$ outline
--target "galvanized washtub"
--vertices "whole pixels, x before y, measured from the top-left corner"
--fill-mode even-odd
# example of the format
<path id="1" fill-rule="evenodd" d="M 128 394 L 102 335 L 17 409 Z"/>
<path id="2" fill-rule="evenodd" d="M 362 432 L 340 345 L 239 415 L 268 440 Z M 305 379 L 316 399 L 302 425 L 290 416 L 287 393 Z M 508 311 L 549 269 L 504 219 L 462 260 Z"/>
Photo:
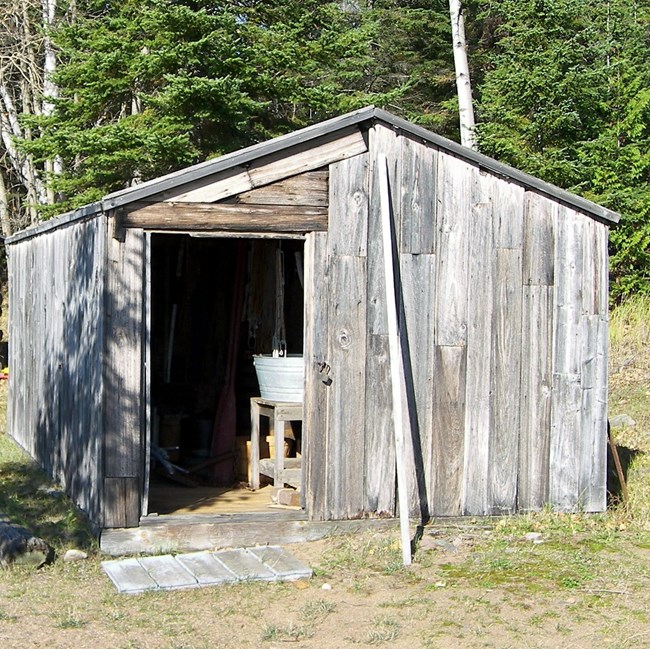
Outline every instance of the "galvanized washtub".
<path id="1" fill-rule="evenodd" d="M 304 378 L 305 374 L 304 357 L 298 354 L 291 354 L 283 356 L 261 355 L 254 355 L 253 360 L 259 384 L 261 397 L 269 400 L 285 402 L 302 402 L 304 397 Z"/>

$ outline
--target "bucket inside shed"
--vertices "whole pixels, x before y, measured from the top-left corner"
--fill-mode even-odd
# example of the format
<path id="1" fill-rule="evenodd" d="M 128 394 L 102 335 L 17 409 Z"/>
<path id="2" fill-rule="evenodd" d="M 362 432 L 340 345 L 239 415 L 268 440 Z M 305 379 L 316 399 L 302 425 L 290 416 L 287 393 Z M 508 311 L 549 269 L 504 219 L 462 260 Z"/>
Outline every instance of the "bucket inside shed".
<path id="1" fill-rule="evenodd" d="M 285 402 L 302 402 L 304 397 L 304 386 L 305 368 L 303 355 L 293 354 L 281 356 L 270 355 L 254 355 L 253 359 L 260 390 L 261 397 L 267 400 Z"/>
<path id="2" fill-rule="evenodd" d="M 302 240 L 274 240 L 200 237 L 178 234 L 153 234 L 151 240 L 151 435 L 148 513 L 222 513 L 246 511 L 269 511 L 270 496 L 261 497 L 247 488 L 250 481 L 251 397 L 260 397 L 277 401 L 302 402 L 304 377 L 303 334 Z M 278 343 L 277 296 L 278 285 L 277 260 L 283 258 L 282 275 L 283 328 L 280 338 L 284 353 L 281 371 L 269 371 L 266 365 Z M 300 454 L 302 430 L 300 421 L 287 424 L 287 453 L 294 457 Z M 260 457 L 270 457 L 274 452 L 269 421 L 261 421 Z M 258 382 L 259 359 L 264 366 Z"/>

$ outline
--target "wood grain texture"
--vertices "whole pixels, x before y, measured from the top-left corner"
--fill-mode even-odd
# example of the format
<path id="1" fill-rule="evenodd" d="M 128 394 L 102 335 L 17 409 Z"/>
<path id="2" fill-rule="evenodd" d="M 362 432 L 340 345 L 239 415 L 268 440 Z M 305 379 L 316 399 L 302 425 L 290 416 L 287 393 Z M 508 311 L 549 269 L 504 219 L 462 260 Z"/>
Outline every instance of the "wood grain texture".
<path id="1" fill-rule="evenodd" d="M 392 425 L 392 399 L 390 379 L 390 364 L 388 339 L 386 335 L 368 334 L 367 341 L 365 408 L 365 434 L 367 451 L 364 458 L 365 488 L 365 511 L 380 514 L 396 515 L 396 471 L 395 446 Z"/>
<path id="2" fill-rule="evenodd" d="M 492 514 L 512 513 L 516 510 L 520 419 L 520 370 L 522 362 L 528 362 L 528 355 L 543 353 L 535 347 L 524 350 L 521 339 L 522 321 L 522 293 L 521 289 L 522 261 L 520 248 L 501 248 L 497 250 L 492 338 L 493 369 L 492 376 L 492 397 L 493 401 L 489 461 L 489 509 Z"/>
<path id="3" fill-rule="evenodd" d="M 140 520 L 140 489 L 139 480 L 134 477 L 108 477 L 104 479 L 103 500 L 103 512 L 104 516 L 103 527 L 111 528 L 137 527 Z"/>
<path id="4" fill-rule="evenodd" d="M 99 518 L 101 490 L 102 379 L 101 372 L 103 337 L 103 284 L 105 219 L 97 217 L 89 220 L 71 223 L 44 236 L 26 239 L 13 246 L 9 259 L 11 290 L 9 303 L 12 375 L 9 397 L 8 430 L 54 479 L 65 487 L 76 504 L 83 508 L 96 523 Z"/>
<path id="5" fill-rule="evenodd" d="M 403 135 L 399 140 L 401 147 L 401 180 L 394 190 L 400 193 L 400 225 L 399 248 L 401 252 L 420 254 L 433 254 L 436 250 L 436 211 L 438 150 L 421 144 Z"/>
<path id="6" fill-rule="evenodd" d="M 368 232 L 369 188 L 369 159 L 368 154 L 353 157 L 330 165 L 329 211 L 331 222 L 329 226 L 329 254 L 344 255 L 366 256 Z"/>
<path id="7" fill-rule="evenodd" d="M 525 208 L 523 242 L 523 283 L 527 285 L 536 285 L 553 286 L 555 279 L 555 251 L 556 227 L 558 215 L 558 206 L 552 200 L 530 191 L 525 193 Z"/>
<path id="8" fill-rule="evenodd" d="M 127 230 L 124 244 L 110 238 L 106 286 L 106 332 L 104 378 L 104 389 L 105 469 L 107 478 L 141 477 L 143 464 L 142 446 L 143 418 L 142 400 L 143 326 L 143 274 L 144 237 L 142 230 Z"/>
<path id="9" fill-rule="evenodd" d="M 469 229 L 473 191 L 478 170 L 460 159 L 441 153 L 438 162 L 438 207 L 437 265 L 436 318 L 436 343 L 445 346 L 457 346 L 466 344 L 467 330 L 467 312 L 468 278 L 467 273 L 469 246 Z"/>
<path id="10" fill-rule="evenodd" d="M 551 421 L 551 398 L 553 383 L 552 368 L 553 308 L 553 287 L 529 285 L 524 287 L 522 297 L 522 325 L 521 350 L 537 349 L 537 353 L 530 353 L 522 360 L 521 375 L 521 405 L 519 447 L 518 504 L 520 511 L 539 510 L 548 500 L 548 484 L 550 455 Z"/>
<path id="11" fill-rule="evenodd" d="M 256 160 L 248 168 L 239 167 L 217 175 L 195 181 L 151 197 L 155 201 L 162 200 L 176 202 L 214 202 L 300 174 L 322 168 L 334 162 L 366 152 L 367 148 L 363 135 L 355 126 L 334 134 L 330 134 L 316 141 L 310 141 Z"/>
<path id="12" fill-rule="evenodd" d="M 328 436 L 328 406 L 329 388 L 323 381 L 329 374 L 321 372 L 321 368 L 331 363 L 328 353 L 328 317 L 329 269 L 327 253 L 327 233 L 311 233 L 306 236 L 305 249 L 304 321 L 305 325 L 304 345 L 305 369 L 306 375 L 303 432 L 303 456 L 305 465 L 303 470 L 305 505 L 309 517 L 314 520 L 323 520 L 327 515 L 327 478 Z"/>
<path id="13" fill-rule="evenodd" d="M 124 228 L 142 228 L 161 231 L 169 230 L 200 231 L 262 232 L 292 232 L 323 231 L 327 229 L 328 212 L 325 206 L 281 205 L 214 203 L 165 202 L 144 204 L 136 203 L 123 217 L 120 224 Z"/>
<path id="14" fill-rule="evenodd" d="M 433 386 L 435 378 L 433 373 L 434 321 L 433 305 L 436 288 L 436 259 L 434 254 L 414 254 L 402 253 L 400 259 L 400 285 L 398 291 L 402 302 L 400 310 L 405 371 L 406 395 L 410 420 L 411 439 L 406 440 L 405 448 L 409 480 L 409 498 L 412 515 L 427 519 L 432 505 L 430 485 L 432 484 L 433 422 Z"/>
<path id="15" fill-rule="evenodd" d="M 332 256 L 330 260 L 330 291 L 328 323 L 329 335 L 329 352 L 332 383 L 329 387 L 328 412 L 327 499 L 330 518 L 356 518 L 362 515 L 364 502 L 364 478 L 359 468 L 365 465 L 365 405 L 366 295 L 366 270 L 364 257 Z"/>
<path id="16" fill-rule="evenodd" d="M 551 427 L 549 461 L 549 503 L 559 511 L 575 511 L 579 505 L 580 493 L 580 455 L 582 418 L 581 414 L 582 394 L 579 375 L 553 374 L 553 387 L 551 409 Z"/>
<path id="17" fill-rule="evenodd" d="M 434 346 L 433 433 L 432 466 L 432 516 L 455 516 L 461 514 L 461 508 L 465 430 L 464 431 L 465 413 L 466 358 L 466 348 L 462 346 L 438 346 Z"/>
<path id="18" fill-rule="evenodd" d="M 488 479 L 492 400 L 492 373 L 493 369 L 492 338 L 493 314 L 496 307 L 494 293 L 496 267 L 495 238 L 495 216 L 493 212 L 493 199 L 495 184 L 492 178 L 481 174 L 473 189 L 472 212 L 469 233 L 467 362 L 464 459 L 462 511 L 469 514 L 484 514 L 488 512 Z"/>
<path id="19" fill-rule="evenodd" d="M 327 207 L 329 199 L 329 173 L 328 169 L 308 172 L 287 178 L 265 186 L 238 194 L 235 198 L 237 203 L 259 205 L 289 205 L 319 207 Z"/>

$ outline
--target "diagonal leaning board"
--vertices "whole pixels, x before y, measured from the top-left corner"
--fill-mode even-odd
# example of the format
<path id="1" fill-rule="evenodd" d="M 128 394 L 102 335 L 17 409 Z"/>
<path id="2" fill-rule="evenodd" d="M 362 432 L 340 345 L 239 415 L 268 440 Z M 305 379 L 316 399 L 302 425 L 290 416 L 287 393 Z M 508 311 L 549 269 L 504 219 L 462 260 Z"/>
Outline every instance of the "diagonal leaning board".
<path id="1" fill-rule="evenodd" d="M 290 581 L 312 577 L 312 570 L 279 546 L 265 546 L 263 547 L 231 549 L 214 552 L 200 552 L 177 555 L 166 555 L 105 561 L 101 565 L 103 570 L 115 586 L 119 593 L 135 594 L 150 591 L 174 590 L 196 588 L 245 581 Z"/>

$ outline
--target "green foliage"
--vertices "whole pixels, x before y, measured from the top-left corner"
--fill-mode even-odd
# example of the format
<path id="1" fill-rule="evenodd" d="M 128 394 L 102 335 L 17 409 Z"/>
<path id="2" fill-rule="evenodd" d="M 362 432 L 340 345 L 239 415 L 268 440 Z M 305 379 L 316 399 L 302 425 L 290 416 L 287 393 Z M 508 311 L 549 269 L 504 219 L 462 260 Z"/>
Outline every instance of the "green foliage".
<path id="1" fill-rule="evenodd" d="M 611 264 L 612 294 L 615 300 L 636 291 L 650 292 L 650 90 L 650 63 L 647 58 L 650 18 L 650 5 L 647 1 L 594 3 L 584 0 L 509 0 L 480 3 L 480 31 L 483 69 L 479 95 L 479 135 L 481 150 L 521 169 L 580 194 L 621 213 L 623 222 L 611 233 Z"/>
<path id="2" fill-rule="evenodd" d="M 75 22 L 59 29 L 54 36 L 61 58 L 56 80 L 60 89 L 55 112 L 49 119 L 24 117 L 40 136 L 35 142 L 23 142 L 23 147 L 39 159 L 60 158 L 64 164 L 64 173 L 49 180 L 62 199 L 53 212 L 93 201 L 134 181 L 149 179 L 202 160 L 372 103 L 388 107 L 408 117 L 420 116 L 420 121 L 447 123 L 436 107 L 452 93 L 448 73 L 451 56 L 446 43 L 445 3 L 415 2 L 378 2 L 370 9 L 351 3 L 344 5 L 320 0 L 255 2 L 224 1 L 219 3 L 161 0 L 129 1 L 122 3 L 86 3 Z"/>

